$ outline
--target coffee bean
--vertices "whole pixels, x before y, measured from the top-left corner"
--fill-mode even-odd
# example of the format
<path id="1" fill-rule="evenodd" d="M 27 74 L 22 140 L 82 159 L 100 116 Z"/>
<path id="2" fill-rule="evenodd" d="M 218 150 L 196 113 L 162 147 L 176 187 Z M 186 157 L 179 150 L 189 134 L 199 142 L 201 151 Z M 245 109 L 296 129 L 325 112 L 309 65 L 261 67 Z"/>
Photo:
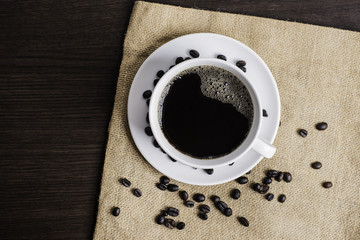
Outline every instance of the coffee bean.
<path id="1" fill-rule="evenodd" d="M 224 212 L 225 209 L 229 207 L 228 206 L 225 202 L 221 201 L 219 201 L 216 203 L 216 207 L 222 212 Z"/>
<path id="2" fill-rule="evenodd" d="M 325 188 L 331 188 L 333 186 L 332 182 L 325 182 L 321 185 Z"/>
<path id="3" fill-rule="evenodd" d="M 159 81 L 159 79 L 155 79 L 153 82 L 153 85 L 156 86 Z"/>
<path id="4" fill-rule="evenodd" d="M 193 199 L 197 202 L 201 202 L 205 201 L 205 196 L 203 194 L 199 193 L 195 194 L 194 193 Z"/>
<path id="5" fill-rule="evenodd" d="M 133 194 L 137 197 L 141 197 L 142 195 L 142 194 L 141 190 L 136 188 L 136 189 L 133 190 Z"/>
<path id="6" fill-rule="evenodd" d="M 289 182 L 288 183 L 292 181 L 292 175 L 288 172 L 284 172 L 284 176 L 283 179 L 285 182 Z"/>
<path id="7" fill-rule="evenodd" d="M 168 214 L 164 209 L 161 213 L 161 215 L 165 217 L 169 215 Z"/>
<path id="8" fill-rule="evenodd" d="M 175 221 L 173 219 L 165 218 L 164 223 L 164 225 L 170 229 L 173 229 L 176 225 Z"/>
<path id="9" fill-rule="evenodd" d="M 266 194 L 265 197 L 266 200 L 271 201 L 274 199 L 274 194 L 270 193 L 268 194 Z"/>
<path id="10" fill-rule="evenodd" d="M 167 212 L 170 216 L 175 217 L 177 217 L 179 214 L 179 210 L 173 207 L 168 207 Z"/>
<path id="11" fill-rule="evenodd" d="M 240 69 L 244 72 L 246 72 L 246 67 L 240 67 Z"/>
<path id="12" fill-rule="evenodd" d="M 186 57 L 184 60 L 184 61 L 192 59 L 190 57 Z"/>
<path id="13" fill-rule="evenodd" d="M 238 219 L 241 224 L 242 225 L 246 227 L 250 226 L 249 225 L 249 224 L 248 220 L 244 217 L 239 217 Z"/>
<path id="14" fill-rule="evenodd" d="M 148 107 L 150 103 L 150 99 L 147 99 L 146 102 L 146 103 Z"/>
<path id="15" fill-rule="evenodd" d="M 322 167 L 322 163 L 317 161 L 317 162 L 312 163 L 311 165 L 313 169 L 320 169 Z"/>
<path id="16" fill-rule="evenodd" d="M 203 220 L 207 220 L 208 219 L 208 215 L 205 213 L 199 213 L 198 216 Z"/>
<path id="17" fill-rule="evenodd" d="M 160 78 L 164 75 L 165 72 L 163 70 L 159 70 L 161 71 L 158 71 L 156 75 Z"/>
<path id="18" fill-rule="evenodd" d="M 285 202 L 286 198 L 287 197 L 283 194 L 281 194 L 280 196 L 279 194 L 278 201 L 282 203 Z"/>
<path id="19" fill-rule="evenodd" d="M 149 123 L 149 114 L 147 112 L 146 118 L 146 122 Z"/>
<path id="20" fill-rule="evenodd" d="M 220 201 L 220 197 L 216 195 L 213 195 L 209 198 L 215 203 L 216 203 Z"/>
<path id="21" fill-rule="evenodd" d="M 284 173 L 283 172 L 279 172 L 277 176 L 276 175 L 275 180 L 279 182 L 283 180 L 284 176 Z"/>
<path id="22" fill-rule="evenodd" d="M 223 213 L 224 213 L 224 215 L 228 217 L 232 215 L 232 209 L 230 208 L 226 208 Z"/>
<path id="23" fill-rule="evenodd" d="M 118 216 L 120 213 L 120 208 L 116 207 L 115 206 L 112 210 L 112 215 L 114 216 Z"/>
<path id="24" fill-rule="evenodd" d="M 316 127 L 316 129 L 321 131 L 327 129 L 328 125 L 326 122 L 320 122 L 318 123 L 317 123 L 315 127 Z"/>
<path id="25" fill-rule="evenodd" d="M 190 56 L 194 58 L 198 58 L 200 56 L 199 52 L 193 49 L 192 50 L 191 49 L 189 53 L 190 55 Z"/>
<path id="26" fill-rule="evenodd" d="M 166 176 L 161 176 L 160 179 L 160 183 L 164 184 L 168 184 L 170 181 L 170 179 Z"/>
<path id="27" fill-rule="evenodd" d="M 177 162 L 178 161 L 168 155 L 169 159 L 173 162 Z"/>
<path id="28" fill-rule="evenodd" d="M 178 222 L 176 226 L 177 228 L 177 229 L 181 230 L 185 228 L 185 223 L 183 222 Z"/>
<path id="29" fill-rule="evenodd" d="M 194 207 L 195 203 L 193 201 L 187 200 L 189 201 L 185 201 L 184 204 L 185 206 L 190 208 Z"/>
<path id="30" fill-rule="evenodd" d="M 261 185 L 260 188 L 259 192 L 260 194 L 264 194 L 267 193 L 270 187 L 267 185 Z"/>
<path id="31" fill-rule="evenodd" d="M 210 207 L 207 205 L 205 204 L 203 204 L 198 207 L 198 208 L 201 212 L 205 213 L 209 213 L 210 211 Z"/>
<path id="32" fill-rule="evenodd" d="M 234 199 L 239 199 L 241 194 L 240 190 L 238 189 L 233 189 L 231 192 L 230 196 Z"/>
<path id="33" fill-rule="evenodd" d="M 263 117 L 268 117 L 268 114 L 266 110 L 265 109 L 261 110 L 263 111 Z"/>
<path id="34" fill-rule="evenodd" d="M 214 173 L 214 169 L 204 169 L 204 170 L 207 174 L 212 175 Z"/>
<path id="35" fill-rule="evenodd" d="M 265 178 L 264 178 L 262 182 L 263 184 L 267 184 L 267 185 L 272 183 L 272 179 L 268 177 L 267 177 Z"/>
<path id="36" fill-rule="evenodd" d="M 269 177 L 272 178 L 277 176 L 278 174 L 279 173 L 275 170 L 268 170 L 266 174 L 268 178 Z"/>
<path id="37" fill-rule="evenodd" d="M 158 183 L 156 184 L 157 188 L 158 188 L 163 191 L 164 191 L 168 188 L 167 187 L 165 184 L 161 183 Z"/>
<path id="38" fill-rule="evenodd" d="M 179 190 L 177 189 L 179 189 L 177 185 L 173 184 L 169 184 L 168 186 L 167 184 L 167 189 L 171 192 L 175 192 Z"/>
<path id="39" fill-rule="evenodd" d="M 251 170 L 246 173 L 247 175 L 251 173 Z"/>
<path id="40" fill-rule="evenodd" d="M 160 147 L 157 141 L 154 139 L 153 142 L 154 147 L 159 148 L 160 148 Z"/>
<path id="41" fill-rule="evenodd" d="M 240 177 L 236 180 L 239 184 L 244 184 L 248 183 L 248 178 L 244 176 L 242 176 Z"/>
<path id="42" fill-rule="evenodd" d="M 234 163 L 235 162 L 231 163 L 230 162 L 229 166 L 232 166 Z"/>
<path id="43" fill-rule="evenodd" d="M 181 57 L 180 57 L 176 58 L 176 59 L 175 63 L 178 64 L 184 61 L 185 60 Z"/>
<path id="44" fill-rule="evenodd" d="M 159 214 L 156 218 L 156 223 L 160 225 L 163 224 L 164 224 L 165 218 L 164 216 L 160 215 Z"/>
<path id="45" fill-rule="evenodd" d="M 307 131 L 304 129 L 299 129 L 298 132 L 299 135 L 304 138 L 307 136 Z"/>
<path id="46" fill-rule="evenodd" d="M 150 90 L 146 90 L 145 92 L 144 90 L 143 97 L 143 98 L 147 99 L 151 97 L 152 93 L 152 91 Z"/>
<path id="47" fill-rule="evenodd" d="M 217 58 L 222 60 L 227 61 L 227 60 L 226 56 L 220 54 L 216 56 L 218 57 Z"/>
<path id="48" fill-rule="evenodd" d="M 131 183 L 128 179 L 124 178 L 123 178 L 119 181 L 126 187 L 130 187 L 131 185 Z"/>
<path id="49" fill-rule="evenodd" d="M 259 183 L 256 183 L 252 185 L 252 189 L 257 192 L 260 190 L 261 186 Z"/>
<path id="50" fill-rule="evenodd" d="M 179 194 L 180 198 L 185 201 L 187 201 L 189 196 L 187 192 L 185 191 L 180 191 Z"/>
<path id="51" fill-rule="evenodd" d="M 168 68 L 170 69 L 174 67 L 176 65 L 172 65 Z"/>
<path id="52" fill-rule="evenodd" d="M 236 66 L 240 68 L 240 67 L 244 67 L 246 64 L 246 62 L 242 60 L 236 62 Z"/>
<path id="53" fill-rule="evenodd" d="M 153 135 L 151 128 L 149 126 L 145 128 L 145 131 L 146 135 L 150 136 L 154 136 Z"/>

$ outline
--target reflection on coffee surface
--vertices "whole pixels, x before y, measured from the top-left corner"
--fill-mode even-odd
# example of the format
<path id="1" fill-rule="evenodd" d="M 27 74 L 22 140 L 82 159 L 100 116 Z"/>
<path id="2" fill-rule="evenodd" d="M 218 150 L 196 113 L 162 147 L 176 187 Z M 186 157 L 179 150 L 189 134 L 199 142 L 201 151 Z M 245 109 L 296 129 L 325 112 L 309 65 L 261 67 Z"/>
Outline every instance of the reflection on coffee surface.
<path id="1" fill-rule="evenodd" d="M 162 94 L 158 110 L 161 128 L 168 141 L 177 149 L 183 153 L 196 158 L 205 159 L 210 159 L 223 156 L 228 154 L 235 150 L 245 139 L 251 127 L 253 119 L 253 104 L 249 92 L 241 81 L 231 73 L 223 69 L 212 66 L 196 66 L 183 71 L 173 78 L 165 88 Z"/>

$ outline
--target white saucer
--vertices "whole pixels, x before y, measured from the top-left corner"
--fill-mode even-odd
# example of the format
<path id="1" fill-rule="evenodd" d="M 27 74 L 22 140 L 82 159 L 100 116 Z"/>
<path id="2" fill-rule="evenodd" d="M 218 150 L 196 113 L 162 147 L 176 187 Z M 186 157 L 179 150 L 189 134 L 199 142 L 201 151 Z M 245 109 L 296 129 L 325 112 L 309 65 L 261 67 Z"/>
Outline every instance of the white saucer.
<path id="1" fill-rule="evenodd" d="M 153 81 L 157 78 L 156 73 L 160 70 L 166 71 L 170 66 L 175 64 L 176 57 L 189 57 L 189 50 L 194 49 L 200 53 L 200 57 L 215 57 L 219 54 L 225 55 L 228 62 L 234 64 L 239 60 L 246 60 L 246 74 L 254 83 L 259 93 L 261 102 L 263 107 L 268 112 L 268 117 L 264 117 L 259 136 L 273 144 L 277 132 L 280 119 L 280 99 L 276 83 L 269 69 L 260 57 L 252 50 L 240 42 L 231 38 L 222 35 L 207 33 L 196 33 L 177 38 L 163 45 L 155 51 L 147 58 L 138 71 L 134 79 L 129 93 L 128 104 L 128 120 L 131 133 L 135 143 L 142 154 L 150 164 L 165 175 L 181 182 L 196 185 L 212 185 L 224 183 L 235 179 L 249 171 L 260 162 L 263 157 L 253 150 L 248 151 L 244 156 L 231 166 L 226 166 L 215 168 L 213 175 L 208 175 L 203 169 L 196 169 L 178 162 L 171 161 L 168 156 L 159 149 L 154 147 L 153 142 L 154 138 L 146 135 L 144 129 L 149 125 L 146 121 L 146 115 L 148 111 L 148 107 L 145 100 L 142 95 L 144 91 L 154 89 Z"/>

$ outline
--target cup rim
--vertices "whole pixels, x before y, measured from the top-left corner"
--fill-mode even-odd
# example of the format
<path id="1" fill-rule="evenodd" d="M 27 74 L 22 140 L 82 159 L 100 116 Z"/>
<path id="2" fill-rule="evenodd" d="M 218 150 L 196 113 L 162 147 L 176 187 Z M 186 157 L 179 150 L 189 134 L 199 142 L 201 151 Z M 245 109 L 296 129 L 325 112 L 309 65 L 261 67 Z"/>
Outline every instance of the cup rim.
<path id="1" fill-rule="evenodd" d="M 260 131 L 262 119 L 261 114 L 262 109 L 258 94 L 253 85 L 246 75 L 238 67 L 223 60 L 211 58 L 194 58 L 196 59 L 191 59 L 178 64 L 166 72 L 159 80 L 153 91 L 149 106 L 149 121 L 154 137 L 162 149 L 171 157 L 178 161 L 190 166 L 197 168 L 203 168 L 203 169 L 220 167 L 234 162 L 241 158 L 244 154 L 250 150 L 252 145 L 258 136 Z M 161 96 L 166 85 L 179 73 L 189 68 L 197 66 L 202 66 L 205 65 L 218 67 L 230 72 L 236 76 L 245 86 L 249 92 L 253 103 L 253 108 L 254 112 L 252 125 L 247 136 L 241 144 L 234 150 L 228 154 L 218 157 L 210 159 L 203 159 L 192 157 L 180 151 L 170 144 L 161 129 L 159 120 L 158 107 Z"/>

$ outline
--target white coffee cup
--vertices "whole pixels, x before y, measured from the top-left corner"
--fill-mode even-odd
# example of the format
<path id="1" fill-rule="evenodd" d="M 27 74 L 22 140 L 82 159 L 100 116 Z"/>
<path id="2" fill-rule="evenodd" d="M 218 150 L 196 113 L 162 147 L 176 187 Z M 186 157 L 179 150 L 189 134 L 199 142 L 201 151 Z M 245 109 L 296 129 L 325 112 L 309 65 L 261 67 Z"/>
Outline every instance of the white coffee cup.
<path id="1" fill-rule="evenodd" d="M 259 96 L 251 81 L 247 77 L 238 67 L 223 60 L 208 58 L 197 58 L 182 62 L 169 70 L 163 75 L 157 84 L 152 94 L 149 106 L 149 119 L 151 129 L 156 140 L 162 149 L 171 157 L 180 162 L 193 167 L 207 169 L 214 168 L 229 164 L 237 161 L 247 152 L 252 149 L 267 158 L 271 158 L 274 154 L 276 150 L 274 146 L 259 137 L 259 133 L 262 121 L 262 108 Z M 225 70 L 231 73 L 239 79 L 245 86 L 250 94 L 253 105 L 253 121 L 247 137 L 235 150 L 223 156 L 217 158 L 205 159 L 196 158 L 188 155 L 178 150 L 168 141 L 163 132 L 159 121 L 161 117 L 158 110 L 163 90 L 172 79 L 181 72 L 196 66 L 214 66 Z"/>

